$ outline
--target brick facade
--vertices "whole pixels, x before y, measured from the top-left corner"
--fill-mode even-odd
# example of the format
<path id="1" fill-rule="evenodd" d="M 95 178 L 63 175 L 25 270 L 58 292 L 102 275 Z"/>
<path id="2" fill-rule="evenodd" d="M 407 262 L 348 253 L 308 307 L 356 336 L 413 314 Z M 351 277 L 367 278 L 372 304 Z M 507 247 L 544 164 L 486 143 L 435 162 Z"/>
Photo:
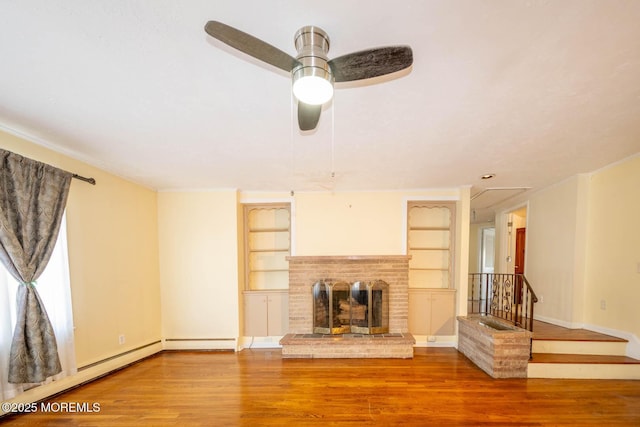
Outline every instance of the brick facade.
<path id="1" fill-rule="evenodd" d="M 467 317 L 458 316 L 459 333 L 458 350 L 466 356 L 485 372 L 495 378 L 527 378 L 528 362 L 530 357 L 532 333 L 504 322 L 500 319 L 489 316 L 472 315 Z M 494 322 L 502 326 L 506 330 L 498 330 L 481 324 L 480 321 L 489 322 Z"/>
<path id="2" fill-rule="evenodd" d="M 408 265 L 410 256 L 289 256 L 289 332 L 281 341 L 283 358 L 413 358 L 413 347 L 415 340 L 408 330 Z M 313 333 L 313 310 L 312 287 L 320 279 L 349 282 L 382 280 L 389 285 L 389 333 L 378 335 L 349 334 L 324 336 Z"/>
<path id="3" fill-rule="evenodd" d="M 401 333 L 408 332 L 408 270 L 409 256 L 294 256 L 288 257 L 289 265 L 289 332 L 297 334 L 313 333 L 312 304 L 312 285 L 320 279 L 326 279 L 349 282 L 382 280 L 389 284 L 389 333 Z"/>

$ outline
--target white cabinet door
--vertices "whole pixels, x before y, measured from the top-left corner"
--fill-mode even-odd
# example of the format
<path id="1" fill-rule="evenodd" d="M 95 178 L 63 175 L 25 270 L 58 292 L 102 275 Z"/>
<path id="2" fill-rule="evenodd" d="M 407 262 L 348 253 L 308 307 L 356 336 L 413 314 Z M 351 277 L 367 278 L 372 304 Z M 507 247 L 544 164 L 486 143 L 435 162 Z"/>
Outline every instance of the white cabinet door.
<path id="1" fill-rule="evenodd" d="M 455 331 L 455 291 L 439 292 L 435 291 L 432 292 L 431 305 L 431 323 L 430 327 L 431 331 L 430 335 L 454 335 Z"/>
<path id="2" fill-rule="evenodd" d="M 409 332 L 415 335 L 454 335 L 455 331 L 455 290 L 433 289 L 409 289 Z"/>
<path id="3" fill-rule="evenodd" d="M 274 291 L 248 291 L 244 293 L 244 336 L 280 336 L 286 334 L 288 330 L 288 292 Z"/>
<path id="4" fill-rule="evenodd" d="M 269 336 L 276 336 L 285 335 L 288 331 L 288 293 L 282 292 L 275 292 L 269 294 L 267 298 L 267 331 Z"/>
<path id="5" fill-rule="evenodd" d="M 267 295 L 261 292 L 244 292 L 244 317 L 245 321 L 244 326 L 244 336 L 267 336 L 267 318 L 268 314 L 267 309 Z"/>

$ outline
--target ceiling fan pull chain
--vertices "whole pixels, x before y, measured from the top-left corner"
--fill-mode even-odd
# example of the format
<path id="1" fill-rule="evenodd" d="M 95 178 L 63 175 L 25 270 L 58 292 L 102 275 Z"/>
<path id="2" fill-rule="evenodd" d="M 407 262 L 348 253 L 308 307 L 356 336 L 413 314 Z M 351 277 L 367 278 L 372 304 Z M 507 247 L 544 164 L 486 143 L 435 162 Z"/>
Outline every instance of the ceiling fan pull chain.
<path id="1" fill-rule="evenodd" d="M 335 165 L 334 160 L 335 158 L 334 154 L 335 148 L 335 108 L 336 102 L 335 104 L 335 97 L 331 109 L 331 178 L 334 179 L 335 177 Z"/>

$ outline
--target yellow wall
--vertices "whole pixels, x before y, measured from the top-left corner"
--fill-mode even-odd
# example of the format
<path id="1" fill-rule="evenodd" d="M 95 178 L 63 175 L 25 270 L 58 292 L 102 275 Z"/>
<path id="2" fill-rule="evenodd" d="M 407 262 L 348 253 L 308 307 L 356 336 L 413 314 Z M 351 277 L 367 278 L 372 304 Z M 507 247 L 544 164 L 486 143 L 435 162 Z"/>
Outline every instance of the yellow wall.
<path id="1" fill-rule="evenodd" d="M 468 191 L 455 190 L 444 191 L 404 192 L 351 192 L 347 193 L 301 192 L 292 196 L 288 193 L 237 192 L 233 190 L 190 192 L 160 192 L 158 196 L 160 264 L 163 334 L 164 339 L 204 339 L 234 338 L 240 336 L 241 298 L 239 290 L 243 288 L 241 241 L 238 231 L 241 227 L 241 203 L 260 203 L 289 201 L 292 205 L 292 231 L 294 255 L 342 255 L 405 254 L 406 204 L 409 199 L 459 199 L 457 256 L 464 261 L 459 263 L 456 279 L 463 277 L 466 284 L 466 254 L 468 242 Z"/>
<path id="2" fill-rule="evenodd" d="M 468 188 L 461 189 L 412 191 L 368 192 L 296 193 L 294 197 L 295 209 L 295 239 L 296 255 L 302 256 L 319 255 L 383 255 L 406 254 L 407 204 L 408 200 L 455 200 L 457 225 L 455 249 L 455 285 L 458 301 L 458 314 L 466 314 L 466 309 L 469 239 L 470 203 L 470 192 Z"/>
<path id="3" fill-rule="evenodd" d="M 480 272 L 480 268 L 479 261 L 481 246 L 481 231 L 482 227 L 479 223 L 470 224 L 470 231 L 469 254 L 469 261 L 468 259 L 470 273 L 476 273 Z"/>
<path id="4" fill-rule="evenodd" d="M 640 242 L 640 200 L 638 193 L 640 186 L 640 155 L 588 175 L 578 175 L 532 195 L 529 201 L 527 239 L 527 251 L 525 273 L 540 299 L 535 309 L 537 318 L 565 325 L 640 336 L 640 317 L 638 317 L 637 302 L 640 298 L 640 283 L 638 242 Z"/>
<path id="5" fill-rule="evenodd" d="M 163 335 L 165 339 L 234 339 L 239 336 L 238 263 L 238 198 L 236 190 L 185 192 L 160 192 L 158 196 L 160 256 L 160 280 L 162 296 Z"/>
<path id="6" fill-rule="evenodd" d="M 0 147 L 16 153 L 84 176 L 93 177 L 98 181 L 96 186 L 73 179 L 67 205 L 67 225 L 70 271 L 77 363 L 81 367 L 153 342 L 160 339 L 160 309 L 157 224 L 157 198 L 155 192 L 73 159 L 14 136 L 0 132 Z M 120 345 L 117 338 L 121 334 L 125 335 L 125 344 Z"/>
<path id="7" fill-rule="evenodd" d="M 296 255 L 304 256 L 313 255 L 386 255 L 407 253 L 403 245 L 403 193 L 387 192 L 375 192 L 365 193 L 343 192 L 341 193 L 296 193 L 295 198 L 295 240 Z"/>
<path id="8" fill-rule="evenodd" d="M 588 323 L 616 330 L 628 331 L 640 338 L 640 270 L 640 155 L 624 162 L 594 173 L 591 178 L 589 189 L 589 210 L 588 227 L 590 231 L 587 242 L 586 284 L 585 301 L 585 318 Z M 601 309 L 601 301 L 605 301 L 605 309 Z"/>
<path id="9" fill-rule="evenodd" d="M 295 255 L 303 256 L 320 255 L 385 255 L 406 253 L 406 208 L 408 200 L 458 200 L 464 198 L 458 188 L 454 190 L 367 192 L 299 192 L 294 195 L 295 211 Z M 466 228 L 468 234 L 468 224 Z"/>
<path id="10" fill-rule="evenodd" d="M 587 232 L 584 219 L 587 215 L 585 187 L 587 183 L 587 176 L 578 175 L 534 194 L 530 199 L 527 213 L 528 223 L 527 234 L 525 274 L 537 294 L 539 301 L 535 308 L 536 317 L 557 321 L 568 326 L 584 322 L 581 313 L 581 297 L 584 279 L 579 270 L 584 264 L 584 238 Z"/>
<path id="11" fill-rule="evenodd" d="M 68 205 L 68 224 L 70 263 L 78 361 L 83 366 L 160 339 L 236 339 L 240 334 L 242 273 L 241 208 L 241 202 L 292 201 L 293 255 L 385 255 L 406 253 L 406 206 L 408 200 L 456 200 L 458 229 L 456 240 L 456 288 L 465 288 L 468 265 L 469 216 L 469 189 L 381 192 L 337 192 L 263 193 L 255 192 L 239 193 L 235 190 L 180 192 L 156 192 L 124 180 L 93 167 L 12 136 L 2 134 L 2 146 L 23 155 L 87 176 L 96 177 L 98 185 L 94 186 L 74 180 Z M 125 346 L 117 344 L 120 333 L 126 336 Z M 465 298 L 466 292 L 459 292 L 459 298 Z"/>

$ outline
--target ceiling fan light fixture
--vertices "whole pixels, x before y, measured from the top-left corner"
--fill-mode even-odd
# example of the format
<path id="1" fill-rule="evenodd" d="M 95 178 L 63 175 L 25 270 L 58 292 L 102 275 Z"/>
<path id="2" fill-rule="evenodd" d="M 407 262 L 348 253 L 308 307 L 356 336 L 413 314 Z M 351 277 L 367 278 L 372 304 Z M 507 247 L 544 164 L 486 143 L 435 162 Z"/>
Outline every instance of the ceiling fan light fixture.
<path id="1" fill-rule="evenodd" d="M 328 63 L 327 55 L 330 43 L 327 33 L 319 27 L 313 26 L 306 26 L 299 29 L 294 36 L 294 43 L 298 52 L 296 59 L 300 64 L 292 70 L 293 93 L 300 102 L 311 105 L 321 105 L 329 101 L 333 96 L 333 86 L 334 80 L 331 68 Z"/>
<path id="2" fill-rule="evenodd" d="M 293 92 L 295 97 L 301 102 L 311 105 L 321 105 L 331 100 L 333 96 L 333 79 L 331 73 L 321 68 L 315 67 L 300 67 L 293 72 Z"/>
<path id="3" fill-rule="evenodd" d="M 413 63 L 413 53 L 409 46 L 391 46 L 362 50 L 328 60 L 330 42 L 327 32 L 316 26 L 306 26 L 299 29 L 293 38 L 297 53 L 295 58 L 283 51 L 247 33 L 218 21 L 208 21 L 205 26 L 205 31 L 213 38 L 256 59 L 287 72 L 291 73 L 293 94 L 298 100 L 298 122 L 300 130 L 307 131 L 316 129 L 322 110 L 322 106 L 333 98 L 334 82 L 347 82 L 370 79 L 380 76 L 388 75 L 409 68 Z"/>

